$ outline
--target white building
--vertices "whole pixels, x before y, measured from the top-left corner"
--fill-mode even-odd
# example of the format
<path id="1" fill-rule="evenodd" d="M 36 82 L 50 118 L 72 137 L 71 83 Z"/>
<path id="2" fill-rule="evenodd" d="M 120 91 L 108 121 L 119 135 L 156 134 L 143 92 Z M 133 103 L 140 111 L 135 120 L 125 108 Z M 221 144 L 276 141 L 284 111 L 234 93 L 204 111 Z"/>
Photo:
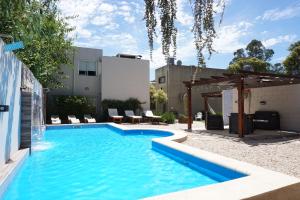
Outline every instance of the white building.
<path id="1" fill-rule="evenodd" d="M 59 89 L 56 89 L 50 92 L 50 95 L 67 95 L 86 96 L 96 107 L 97 114 L 100 112 L 101 105 L 101 101 L 105 99 L 125 100 L 129 98 L 137 98 L 142 104 L 143 109 L 149 109 L 150 102 L 149 91 L 149 61 L 141 59 L 141 56 L 134 55 L 120 54 L 113 56 L 103 56 L 103 51 L 100 49 L 96 49 L 76 47 L 73 56 L 73 67 L 69 66 L 62 66 L 62 72 L 68 77 L 62 80 L 64 87 Z"/>

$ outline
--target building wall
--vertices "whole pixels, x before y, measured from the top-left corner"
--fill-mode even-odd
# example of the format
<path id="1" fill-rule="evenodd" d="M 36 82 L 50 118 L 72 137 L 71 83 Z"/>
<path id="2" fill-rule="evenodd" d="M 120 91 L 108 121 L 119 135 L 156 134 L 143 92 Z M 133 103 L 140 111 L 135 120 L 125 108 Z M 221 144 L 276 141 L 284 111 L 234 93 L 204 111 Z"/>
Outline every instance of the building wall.
<path id="1" fill-rule="evenodd" d="M 300 131 L 300 125 L 299 121 L 300 117 L 300 84 L 295 85 L 279 86 L 273 87 L 257 88 L 251 89 L 250 94 L 246 96 L 245 101 L 245 113 L 255 113 L 255 111 L 278 111 L 280 115 L 281 125 L 281 129 L 285 130 L 289 130 Z M 237 112 L 238 108 L 237 107 L 237 91 L 235 88 L 233 91 L 233 112 Z M 261 101 L 266 101 L 265 105 L 260 104 Z"/>
<path id="2" fill-rule="evenodd" d="M 0 169 L 10 157 L 13 154 L 19 149 L 20 141 L 20 96 L 21 78 L 21 74 L 22 64 L 13 53 L 4 53 L 3 50 L 4 43 L 0 38 L 0 95 L 0 105 L 9 105 L 9 112 L 0 112 Z"/>
<path id="3" fill-rule="evenodd" d="M 224 125 L 228 125 L 229 123 L 229 117 L 230 115 L 233 111 L 233 90 L 223 90 L 222 93 L 222 103 L 223 117 Z"/>
<path id="4" fill-rule="evenodd" d="M 150 105 L 149 88 L 149 60 L 134 59 L 114 57 L 105 56 L 103 57 L 102 74 L 102 82 L 101 87 L 102 95 L 102 100 L 107 99 L 114 99 L 125 100 L 129 98 L 136 98 L 145 104 L 142 104 L 143 109 L 149 109 Z"/>
<path id="5" fill-rule="evenodd" d="M 76 95 L 89 97 L 95 101 L 97 113 L 98 111 L 99 113 L 101 100 L 106 99 L 114 99 L 125 100 L 132 97 L 138 99 L 142 102 L 144 102 L 143 107 L 145 109 L 149 109 L 150 104 L 149 89 L 149 61 L 146 60 L 104 56 L 102 50 L 77 47 L 76 46 L 73 58 L 74 67 L 67 66 L 63 66 L 62 70 L 67 77 L 67 79 L 62 80 L 64 87 L 59 89 L 56 89 L 50 92 L 50 96 L 57 95 Z M 91 76 L 79 75 L 79 65 L 80 61 L 97 61 L 97 76 Z"/>
<path id="6" fill-rule="evenodd" d="M 166 66 L 156 69 L 155 74 L 156 78 L 157 88 L 161 88 L 168 94 L 167 111 L 176 111 L 181 114 L 185 114 L 184 103 L 184 96 L 187 91 L 183 81 L 188 81 L 192 79 L 195 72 L 197 70 L 196 77 L 197 79 L 202 78 L 208 78 L 211 76 L 220 76 L 227 71 L 222 69 L 204 68 L 198 68 L 190 66 L 181 66 L 173 65 L 169 66 Z M 222 91 L 218 88 L 213 86 L 194 86 L 192 89 L 192 111 L 193 115 L 200 111 L 204 111 L 204 101 L 201 95 L 201 93 L 209 92 Z M 222 98 L 209 98 L 208 102 L 210 107 L 216 112 L 222 112 Z M 166 76 L 166 83 L 159 83 L 159 77 Z"/>
<path id="7" fill-rule="evenodd" d="M 76 47 L 72 56 L 73 63 L 74 67 L 68 66 L 63 66 L 62 69 L 63 73 L 68 77 L 62 80 L 64 87 L 55 90 L 50 93 L 53 95 L 71 95 L 88 96 L 93 97 L 100 96 L 101 83 L 100 78 L 101 78 L 102 56 L 102 49 L 92 49 L 88 48 Z M 97 76 L 91 76 L 79 75 L 79 65 L 80 61 L 91 61 L 97 63 Z"/>

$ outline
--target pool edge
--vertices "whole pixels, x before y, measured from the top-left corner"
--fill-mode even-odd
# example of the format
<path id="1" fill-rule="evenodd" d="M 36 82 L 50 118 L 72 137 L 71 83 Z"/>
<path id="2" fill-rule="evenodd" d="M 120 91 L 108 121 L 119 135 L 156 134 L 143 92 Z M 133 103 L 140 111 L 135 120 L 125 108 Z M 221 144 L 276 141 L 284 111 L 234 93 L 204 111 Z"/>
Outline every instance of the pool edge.
<path id="1" fill-rule="evenodd" d="M 168 147 L 191 155 L 217 164 L 230 169 L 235 169 L 236 171 L 248 174 L 248 176 L 224 182 L 211 185 L 198 187 L 190 189 L 178 191 L 150 197 L 144 199 L 149 200 L 157 200 L 170 199 L 179 200 L 183 199 L 187 200 L 200 199 L 238 199 L 257 200 L 272 199 L 276 200 L 283 199 L 297 199 L 300 195 L 300 179 L 293 177 L 244 162 L 199 149 L 183 144 L 178 143 L 187 140 L 187 132 L 169 129 L 147 128 L 129 128 L 123 125 L 112 123 L 96 123 L 93 125 L 109 125 L 122 130 L 122 131 L 131 130 L 157 130 L 166 131 L 171 133 L 174 135 L 166 137 L 153 139 L 152 142 L 158 143 Z M 3 187 L 0 181 L 0 195 L 5 192 L 4 185 Z M 25 157 L 13 174 L 15 176 L 25 159 Z M 85 124 L 79 124 L 77 125 L 60 125 L 63 126 L 85 126 Z M 10 181 L 14 178 L 11 175 Z M 11 183 L 7 182 L 6 187 Z"/>
<path id="2" fill-rule="evenodd" d="M 27 148 L 25 149 L 21 149 L 16 152 L 12 157 L 10 162 L 4 165 L 0 170 L 0 199 L 1 199 L 15 176 L 23 165 L 26 159 L 28 158 L 29 154 L 29 149 Z"/>
<path id="3" fill-rule="evenodd" d="M 227 200 L 237 199 L 258 200 L 270 200 L 293 199 L 298 200 L 300 195 L 300 179 L 281 173 L 277 172 L 244 162 L 240 161 L 217 154 L 186 145 L 180 143 L 187 139 L 187 133 L 183 131 L 166 129 L 152 128 L 142 128 L 146 130 L 154 130 L 167 131 L 173 134 L 172 136 L 152 139 L 152 143 L 158 143 L 167 147 L 209 162 L 211 162 L 221 166 L 247 175 L 247 176 L 215 184 L 174 192 L 144 198 L 144 200 L 192 200 L 207 199 L 214 200 L 212 199 L 220 200 L 218 199 Z M 123 130 L 127 130 L 142 129 L 140 128 L 130 128 L 114 123 L 107 123 L 110 125 Z"/>

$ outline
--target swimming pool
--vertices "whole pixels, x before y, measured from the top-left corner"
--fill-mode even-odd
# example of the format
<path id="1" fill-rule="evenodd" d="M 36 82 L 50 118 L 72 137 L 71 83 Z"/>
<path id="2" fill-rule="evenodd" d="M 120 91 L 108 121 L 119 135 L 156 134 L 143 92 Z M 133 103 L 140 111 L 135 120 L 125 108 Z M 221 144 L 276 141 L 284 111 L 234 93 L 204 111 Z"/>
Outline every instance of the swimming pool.
<path id="1" fill-rule="evenodd" d="M 39 151 L 35 151 L 26 161 L 4 195 L 3 200 L 20 199 L 113 199 L 138 199 L 171 192 L 202 186 L 213 184 L 246 176 L 244 174 L 228 169 L 200 159 L 192 158 L 187 155 L 158 144 L 152 144 L 152 138 L 172 136 L 169 132 L 149 130 L 130 130 L 124 131 L 109 125 L 93 125 L 91 126 L 72 126 L 52 127 L 48 129 L 45 134 L 45 141 L 48 148 Z"/>

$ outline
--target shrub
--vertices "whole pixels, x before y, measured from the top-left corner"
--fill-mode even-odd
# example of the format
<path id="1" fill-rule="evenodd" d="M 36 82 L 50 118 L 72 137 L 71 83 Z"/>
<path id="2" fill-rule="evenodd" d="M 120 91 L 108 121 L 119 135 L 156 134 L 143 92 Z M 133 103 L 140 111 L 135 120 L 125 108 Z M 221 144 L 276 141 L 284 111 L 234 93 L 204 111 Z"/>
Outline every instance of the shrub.
<path id="1" fill-rule="evenodd" d="M 80 118 L 83 118 L 83 115 L 86 114 L 90 114 L 94 115 L 95 113 L 95 106 L 92 106 L 88 101 L 86 97 L 82 96 L 58 96 L 54 98 L 54 103 L 55 107 L 54 110 L 50 110 L 50 112 L 52 112 L 55 114 L 60 114 L 58 115 L 64 118 L 67 118 L 67 115 L 69 115 L 73 114 Z M 52 111 L 56 110 L 55 111 L 55 112 Z"/>
<path id="2" fill-rule="evenodd" d="M 132 111 L 142 110 L 141 103 L 138 99 L 134 98 L 130 98 L 126 100 L 125 101 L 112 99 L 106 99 L 102 101 L 102 116 L 103 120 L 106 120 L 108 117 L 108 108 L 114 108 L 118 109 L 119 115 L 123 115 L 125 114 L 125 110 L 134 110 Z"/>
<path id="3" fill-rule="evenodd" d="M 174 113 L 170 112 L 168 112 L 164 113 L 161 117 L 162 117 L 162 121 L 168 124 L 174 124 L 175 122 L 175 118 L 176 120 Z"/>
<path id="4" fill-rule="evenodd" d="M 186 115 L 180 114 L 178 119 L 179 123 L 187 123 L 188 121 L 188 117 Z"/>

